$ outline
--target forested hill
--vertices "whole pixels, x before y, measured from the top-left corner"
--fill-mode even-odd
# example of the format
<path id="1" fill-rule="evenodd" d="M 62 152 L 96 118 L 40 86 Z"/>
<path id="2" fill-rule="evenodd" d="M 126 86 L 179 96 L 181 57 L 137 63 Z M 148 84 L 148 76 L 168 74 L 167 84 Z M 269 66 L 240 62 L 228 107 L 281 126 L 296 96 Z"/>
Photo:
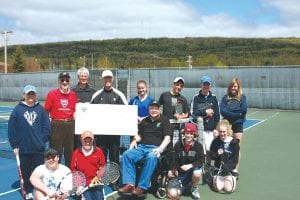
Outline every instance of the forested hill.
<path id="1" fill-rule="evenodd" d="M 138 67 L 172 67 L 187 66 L 188 56 L 192 56 L 191 58 L 193 66 L 245 66 L 262 65 L 266 66 L 281 65 L 300 65 L 300 38 L 272 38 L 268 39 L 262 38 L 228 38 L 211 37 L 207 38 L 176 38 L 124 39 L 98 40 L 63 42 L 30 45 L 20 45 L 27 58 L 31 57 L 41 65 L 46 70 L 48 66 L 59 65 L 67 69 L 75 68 L 83 65 L 96 67 L 100 68 L 105 67 L 131 68 Z M 15 53 L 16 46 L 9 46 L 8 50 L 10 55 Z M 2 55 L 3 48 L 0 52 Z"/>

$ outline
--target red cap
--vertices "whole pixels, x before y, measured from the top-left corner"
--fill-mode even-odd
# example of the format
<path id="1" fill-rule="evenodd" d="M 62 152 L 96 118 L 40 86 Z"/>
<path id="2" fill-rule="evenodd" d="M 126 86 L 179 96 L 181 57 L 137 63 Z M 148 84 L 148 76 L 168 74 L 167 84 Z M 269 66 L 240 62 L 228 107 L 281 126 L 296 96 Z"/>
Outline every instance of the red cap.
<path id="1" fill-rule="evenodd" d="M 195 133 L 196 135 L 197 131 L 197 126 L 193 123 L 187 123 L 185 126 L 184 130 L 188 132 Z"/>
<path id="2" fill-rule="evenodd" d="M 94 136 L 92 132 L 90 131 L 86 131 L 81 134 L 81 139 L 84 139 L 88 137 L 92 139 L 94 139 Z"/>

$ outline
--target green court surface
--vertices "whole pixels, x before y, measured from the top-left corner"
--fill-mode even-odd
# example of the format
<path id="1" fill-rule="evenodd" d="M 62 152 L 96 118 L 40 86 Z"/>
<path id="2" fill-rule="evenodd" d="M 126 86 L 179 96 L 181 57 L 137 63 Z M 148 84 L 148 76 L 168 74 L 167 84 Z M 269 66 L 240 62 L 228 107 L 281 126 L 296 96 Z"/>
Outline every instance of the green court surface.
<path id="1" fill-rule="evenodd" d="M 297 182 L 300 178 L 299 172 L 300 166 L 300 161 L 297 149 L 299 147 L 300 135 L 298 128 L 300 121 L 300 112 L 268 110 L 254 110 L 250 109 L 247 115 L 247 119 L 259 120 L 260 122 L 245 129 L 244 135 L 241 147 L 242 157 L 240 169 L 240 177 L 237 184 L 237 190 L 231 194 L 221 194 L 211 191 L 207 185 L 199 185 L 199 190 L 201 195 L 201 199 L 206 200 L 263 200 L 267 199 L 278 200 L 294 200 L 299 199 L 300 193 L 300 183 Z M 1 177 L 8 175 L 3 164 L 0 173 Z M 113 193 L 109 199 L 123 199 L 117 193 Z M 147 194 L 147 199 L 157 199 L 151 194 Z M 17 103 L 4 104 L 0 102 L 0 105 L 9 105 L 13 106 Z M 192 199 L 188 195 L 181 198 L 184 199 Z M 3 179 L 0 184 L 9 184 Z M 5 194 L 0 199 L 9 199 Z M 0 191 L 2 193 L 7 191 Z"/>
<path id="2" fill-rule="evenodd" d="M 294 200 L 299 199 L 300 191 L 299 175 L 300 163 L 299 156 L 297 150 L 300 139 L 300 135 L 297 126 L 300 122 L 300 112 L 267 111 L 257 110 L 251 110 L 248 114 L 248 119 L 256 119 L 263 121 L 245 130 L 241 148 L 242 156 L 240 171 L 240 178 L 238 181 L 237 190 L 231 194 L 221 194 L 211 191 L 207 185 L 199 185 L 199 190 L 201 195 L 201 199 L 206 200 L 265 200 L 269 199 L 274 200 Z M 156 199 L 153 195 L 148 194 L 146 199 Z M 116 193 L 113 199 L 122 199 Z M 191 199 L 191 197 L 186 196 L 181 199 Z"/>

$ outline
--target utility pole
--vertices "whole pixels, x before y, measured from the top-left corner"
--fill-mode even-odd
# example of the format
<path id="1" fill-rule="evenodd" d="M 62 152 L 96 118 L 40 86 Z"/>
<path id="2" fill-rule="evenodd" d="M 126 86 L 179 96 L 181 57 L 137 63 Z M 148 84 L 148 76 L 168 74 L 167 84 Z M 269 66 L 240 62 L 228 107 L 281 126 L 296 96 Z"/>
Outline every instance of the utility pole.
<path id="1" fill-rule="evenodd" d="M 8 34 L 13 32 L 11 31 L 2 31 L 1 33 L 4 37 L 4 73 L 7 74 L 7 48 Z"/>
<path id="2" fill-rule="evenodd" d="M 192 69 L 192 56 L 190 55 L 187 56 L 188 60 L 186 61 L 188 64 L 188 68 L 191 69 Z"/>

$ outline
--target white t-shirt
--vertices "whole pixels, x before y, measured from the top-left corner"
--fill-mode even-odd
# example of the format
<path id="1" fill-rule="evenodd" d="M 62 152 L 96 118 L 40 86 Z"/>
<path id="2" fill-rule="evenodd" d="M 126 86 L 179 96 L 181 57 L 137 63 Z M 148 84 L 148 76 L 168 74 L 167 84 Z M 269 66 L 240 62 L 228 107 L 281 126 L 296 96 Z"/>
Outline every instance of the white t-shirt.
<path id="1" fill-rule="evenodd" d="M 33 173 L 38 175 L 38 176 L 41 180 L 50 190 L 57 191 L 57 188 L 60 182 L 64 179 L 64 183 L 65 181 L 69 182 L 67 184 L 63 184 L 64 186 L 69 188 L 63 188 L 64 192 L 66 190 L 71 190 L 72 188 L 72 179 L 71 170 L 67 167 L 63 165 L 59 164 L 58 169 L 54 171 L 47 168 L 45 164 L 42 165 L 38 166 L 34 171 Z"/>

